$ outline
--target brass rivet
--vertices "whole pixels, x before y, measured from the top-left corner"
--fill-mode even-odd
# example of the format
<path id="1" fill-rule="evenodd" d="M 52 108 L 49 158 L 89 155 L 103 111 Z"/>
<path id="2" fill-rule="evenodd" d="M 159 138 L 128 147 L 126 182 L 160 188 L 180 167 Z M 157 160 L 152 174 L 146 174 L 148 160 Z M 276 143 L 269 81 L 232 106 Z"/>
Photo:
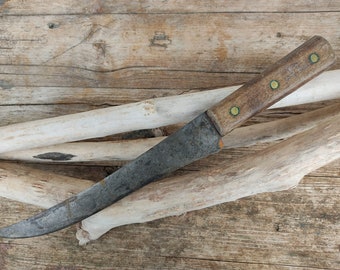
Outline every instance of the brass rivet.
<path id="1" fill-rule="evenodd" d="M 271 80 L 273 81 L 270 81 L 270 88 L 273 90 L 275 90 L 279 88 L 280 86 L 279 81 L 275 80 Z"/>
<path id="2" fill-rule="evenodd" d="M 316 53 L 312 53 L 309 55 L 309 59 L 310 63 L 311 63 L 313 64 L 318 62 L 320 58 L 318 54 Z"/>
<path id="3" fill-rule="evenodd" d="M 231 107 L 229 111 L 230 115 L 235 116 L 239 115 L 240 111 L 240 108 L 236 106 L 232 106 L 234 107 Z"/>

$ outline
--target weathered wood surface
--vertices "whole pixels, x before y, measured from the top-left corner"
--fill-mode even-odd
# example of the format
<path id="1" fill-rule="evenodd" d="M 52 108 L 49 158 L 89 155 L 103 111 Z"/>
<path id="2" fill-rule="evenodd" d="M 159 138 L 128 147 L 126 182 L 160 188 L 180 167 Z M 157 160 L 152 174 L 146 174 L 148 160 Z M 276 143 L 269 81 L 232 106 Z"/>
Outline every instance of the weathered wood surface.
<path id="1" fill-rule="evenodd" d="M 32 93 L 32 97 L 26 101 L 21 99 L 19 104 L 82 103 L 92 97 L 92 103 L 116 104 L 129 102 L 152 97 L 184 92 L 195 89 L 210 89 L 244 82 L 315 34 L 320 34 L 330 41 L 338 55 L 339 53 L 339 17 L 337 12 L 315 12 L 291 13 L 212 13 L 166 14 L 101 14 L 93 16 L 67 15 L 13 16 L 5 15 L 1 18 L 2 30 L 0 37 L 1 43 L 0 68 L 2 88 L 6 91 Z M 45 95 L 34 92 L 36 87 L 45 89 Z M 339 59 L 334 68 L 339 68 Z M 75 93 L 70 95 L 74 87 Z"/>
<path id="2" fill-rule="evenodd" d="M 27 1 L 11 0 L 2 2 L 0 22 L 0 105 L 2 125 L 83 111 L 104 106 L 123 104 L 146 99 L 243 83 L 313 35 L 318 34 L 328 38 L 340 59 L 340 1 L 257 1 L 253 3 L 246 1 L 151 1 Z M 264 194 L 174 217 L 148 223 L 117 228 L 99 240 L 84 247 L 79 247 L 74 237 L 75 227 L 47 236 L 34 239 L 12 240 L 0 240 L 0 269 L 243 269 L 340 269 L 339 185 L 340 165 L 338 161 L 307 175 L 296 188 L 288 191 Z M 30 166 L 66 175 L 98 180 L 112 172 L 117 167 L 32 164 Z M 2 199 L 0 205 L 2 217 L 0 225 L 9 224 L 37 212 L 38 208 Z M 192 165 L 177 173 L 184 173 L 217 163 L 222 160 L 233 160 L 258 150 L 262 145 L 250 148 L 232 149 Z M 248 123 L 261 122 L 323 107 L 324 102 L 261 114 Z M 333 69 L 340 68 L 339 59 Z"/>
<path id="3" fill-rule="evenodd" d="M 69 14 L 117 14 L 121 13 L 125 14 L 134 13 L 140 14 L 147 13 L 173 13 L 178 14 L 197 13 L 201 12 L 206 13 L 233 13 L 256 12 L 260 13 L 265 12 L 290 12 L 294 13 L 307 12 L 322 12 L 339 11 L 339 3 L 336 1 L 311 1 L 299 0 L 295 1 L 285 0 L 273 0 L 270 4 L 265 0 L 260 0 L 252 5 L 245 1 L 232 0 L 228 1 L 218 0 L 209 1 L 209 3 L 198 0 L 191 0 L 186 2 L 173 0 L 160 1 L 148 0 L 135 1 L 128 4 L 123 0 L 110 1 L 86 0 L 82 0 L 75 2 L 62 1 L 56 2 L 52 2 L 36 0 L 27 1 L 15 0 L 10 1 L 3 1 L 3 6 L 2 10 L 4 14 L 19 15 L 35 15 L 58 14 L 62 15 Z"/>

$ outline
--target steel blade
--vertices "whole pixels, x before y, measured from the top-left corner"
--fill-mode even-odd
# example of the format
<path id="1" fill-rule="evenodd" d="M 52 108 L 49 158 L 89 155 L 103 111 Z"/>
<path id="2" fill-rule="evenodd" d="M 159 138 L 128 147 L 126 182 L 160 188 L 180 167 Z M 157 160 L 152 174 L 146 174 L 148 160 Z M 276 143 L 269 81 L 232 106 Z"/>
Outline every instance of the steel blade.
<path id="1" fill-rule="evenodd" d="M 118 170 L 90 188 L 65 201 L 30 218 L 9 226 L 0 229 L 0 236 L 8 238 L 21 238 L 39 236 L 59 230 L 78 222 L 112 204 L 132 192 L 151 182 L 156 180 L 196 160 L 217 152 L 222 148 L 221 137 L 207 115 L 203 113 L 171 136 L 166 139 L 125 166 Z"/>

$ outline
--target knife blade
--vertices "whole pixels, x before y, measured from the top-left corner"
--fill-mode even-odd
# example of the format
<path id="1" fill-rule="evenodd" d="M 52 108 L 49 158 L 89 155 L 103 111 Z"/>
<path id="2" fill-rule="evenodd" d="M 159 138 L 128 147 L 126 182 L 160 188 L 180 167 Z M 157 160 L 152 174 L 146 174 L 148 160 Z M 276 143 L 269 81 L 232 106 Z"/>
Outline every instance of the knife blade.
<path id="1" fill-rule="evenodd" d="M 0 236 L 7 238 L 24 238 L 42 235 L 62 229 L 80 221 L 110 205 L 136 190 L 151 182 L 161 178 L 178 169 L 192 162 L 218 152 L 222 149 L 223 145 L 221 138 L 226 134 L 259 112 L 267 108 L 331 66 L 335 61 L 335 55 L 330 44 L 323 38 L 319 36 L 314 36 L 299 47 L 277 62 L 215 106 L 197 117 L 182 128 L 157 145 L 90 188 L 68 199 L 63 202 L 32 217 L 7 227 L 0 228 Z"/>

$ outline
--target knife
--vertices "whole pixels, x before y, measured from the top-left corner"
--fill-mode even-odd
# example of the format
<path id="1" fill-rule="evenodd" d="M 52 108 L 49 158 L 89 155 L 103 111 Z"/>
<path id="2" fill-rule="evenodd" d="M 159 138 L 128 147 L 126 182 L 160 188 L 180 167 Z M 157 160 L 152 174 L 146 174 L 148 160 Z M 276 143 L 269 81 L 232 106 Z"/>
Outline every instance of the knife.
<path id="1" fill-rule="evenodd" d="M 0 236 L 7 238 L 24 238 L 42 235 L 62 229 L 82 220 L 119 200 L 125 196 L 151 182 L 161 178 L 178 169 L 194 161 L 218 152 L 223 148 L 222 137 L 229 132 L 259 112 L 267 108 L 331 66 L 335 61 L 335 55 L 329 43 L 323 38 L 319 36 L 314 36 L 299 47 L 270 67 L 212 108 L 197 117 L 182 128 L 131 162 L 88 189 L 68 199 L 63 202 L 32 217 L 7 227 L 0 228 Z"/>

